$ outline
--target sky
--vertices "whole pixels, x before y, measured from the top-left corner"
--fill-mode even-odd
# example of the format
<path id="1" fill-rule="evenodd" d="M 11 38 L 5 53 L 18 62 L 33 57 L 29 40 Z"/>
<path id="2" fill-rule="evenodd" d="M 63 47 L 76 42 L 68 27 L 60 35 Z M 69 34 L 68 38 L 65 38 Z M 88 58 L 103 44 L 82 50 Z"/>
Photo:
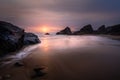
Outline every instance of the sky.
<path id="1" fill-rule="evenodd" d="M 0 20 L 2 21 L 6 21 L 14 24 L 22 28 L 26 29 L 26 31 L 41 32 L 41 31 L 46 32 L 44 31 L 54 32 L 58 30 L 62 29 L 67 26 L 68 26 L 73 30 L 77 30 L 84 26 L 84 25 L 91 24 L 92 24 L 93 28 L 96 29 L 102 25 L 104 24 L 108 26 L 120 23 L 120 0 L 0 0 Z"/>

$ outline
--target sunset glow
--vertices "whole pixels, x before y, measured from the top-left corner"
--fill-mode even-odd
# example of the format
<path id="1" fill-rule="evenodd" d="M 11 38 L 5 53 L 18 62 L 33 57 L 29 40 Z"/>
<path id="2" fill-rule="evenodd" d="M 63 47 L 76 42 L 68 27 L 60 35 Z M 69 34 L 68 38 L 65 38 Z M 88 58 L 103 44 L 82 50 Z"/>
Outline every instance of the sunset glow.
<path id="1" fill-rule="evenodd" d="M 65 27 L 54 26 L 42 25 L 38 26 L 40 25 L 36 26 L 35 26 L 27 28 L 26 27 L 26 31 L 31 32 L 36 32 L 45 33 L 49 33 L 56 32 L 64 28 Z"/>
<path id="2" fill-rule="evenodd" d="M 43 33 L 49 32 L 49 28 L 45 26 L 44 25 L 41 29 L 41 32 L 45 32 Z"/>

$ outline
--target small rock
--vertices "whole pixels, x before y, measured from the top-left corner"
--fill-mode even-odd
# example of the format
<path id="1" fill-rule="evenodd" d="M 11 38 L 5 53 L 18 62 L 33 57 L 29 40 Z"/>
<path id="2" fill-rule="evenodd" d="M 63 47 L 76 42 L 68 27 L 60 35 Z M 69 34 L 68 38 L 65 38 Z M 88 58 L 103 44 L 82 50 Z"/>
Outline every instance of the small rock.
<path id="1" fill-rule="evenodd" d="M 50 33 L 45 33 L 45 35 L 50 35 Z"/>
<path id="2" fill-rule="evenodd" d="M 24 64 L 20 62 L 16 62 L 14 65 L 15 67 L 19 67 L 24 66 Z"/>
<path id="3" fill-rule="evenodd" d="M 35 78 L 44 76 L 46 73 L 42 72 L 41 70 L 45 69 L 43 68 L 34 68 L 33 70 L 35 74 L 30 78 Z"/>

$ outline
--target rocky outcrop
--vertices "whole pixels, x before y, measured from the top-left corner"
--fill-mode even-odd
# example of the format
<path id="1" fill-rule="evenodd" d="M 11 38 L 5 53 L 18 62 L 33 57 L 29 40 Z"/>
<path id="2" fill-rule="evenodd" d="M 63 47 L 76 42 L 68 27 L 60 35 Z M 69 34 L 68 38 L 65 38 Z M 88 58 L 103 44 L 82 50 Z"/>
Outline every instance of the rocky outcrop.
<path id="1" fill-rule="evenodd" d="M 120 35 L 120 24 L 112 26 L 106 28 L 106 30 L 105 34 L 114 35 Z"/>
<path id="2" fill-rule="evenodd" d="M 72 33 L 70 28 L 68 27 L 67 26 L 64 30 L 60 30 L 62 31 L 56 33 L 57 35 L 61 34 L 66 35 L 83 35 L 88 34 L 92 35 L 90 34 L 95 35 L 101 34 L 108 35 L 120 35 L 120 24 L 107 27 L 105 27 L 105 25 L 100 26 L 97 30 L 93 30 L 92 26 L 90 25 L 91 24 L 87 25 L 82 28 L 78 31 L 76 31 Z"/>
<path id="3" fill-rule="evenodd" d="M 37 36 L 33 34 L 25 33 L 24 29 L 22 29 L 10 23 L 2 21 L 0 21 L 0 55 L 3 54 L 15 51 L 19 49 L 27 43 L 32 44 L 32 43 L 36 43 L 40 42 Z"/>
<path id="4" fill-rule="evenodd" d="M 38 38 L 38 36 L 32 33 L 24 33 L 24 45 L 27 45 L 39 43 L 40 41 Z"/>
<path id="5" fill-rule="evenodd" d="M 100 26 L 97 30 L 96 33 L 97 34 L 105 34 L 106 32 L 106 30 L 105 25 Z"/>
<path id="6" fill-rule="evenodd" d="M 91 25 L 89 25 L 91 24 L 87 25 L 80 29 L 80 30 L 73 33 L 74 35 L 78 35 L 89 34 L 93 34 L 94 31 Z"/>
<path id="7" fill-rule="evenodd" d="M 67 26 L 64 30 L 60 30 L 62 31 L 55 33 L 58 35 L 71 35 L 72 33 L 71 29 L 68 27 Z"/>

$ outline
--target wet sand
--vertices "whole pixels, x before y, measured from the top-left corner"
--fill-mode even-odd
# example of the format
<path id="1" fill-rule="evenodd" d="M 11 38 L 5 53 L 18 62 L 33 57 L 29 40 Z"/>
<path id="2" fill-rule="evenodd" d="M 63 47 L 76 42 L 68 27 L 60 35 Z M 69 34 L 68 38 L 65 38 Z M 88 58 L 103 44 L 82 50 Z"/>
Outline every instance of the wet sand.
<path id="1" fill-rule="evenodd" d="M 61 39 L 59 39 L 55 37 L 51 39 L 52 38 L 44 38 L 43 37 L 42 42 L 38 47 L 31 51 L 31 54 L 21 60 L 24 64 L 24 66 L 20 67 L 16 67 L 12 65 L 12 64 L 0 69 L 0 75 L 3 76 L 7 74 L 10 74 L 11 76 L 11 80 L 31 80 L 31 75 L 33 75 L 33 69 L 38 67 L 42 67 L 46 68 L 42 71 L 47 73 L 46 75 L 40 78 L 32 79 L 35 80 L 120 80 L 120 42 L 115 40 L 109 40 L 107 37 L 106 39 L 99 37 L 94 37 L 88 36 L 90 37 L 82 37 L 82 39 L 78 37 L 72 38 L 74 37 L 64 37 Z M 75 42 L 75 44 L 73 44 L 72 40 L 76 41 Z M 60 41 L 61 41 L 61 43 L 57 43 Z M 69 42 L 70 40 L 70 44 Z"/>

